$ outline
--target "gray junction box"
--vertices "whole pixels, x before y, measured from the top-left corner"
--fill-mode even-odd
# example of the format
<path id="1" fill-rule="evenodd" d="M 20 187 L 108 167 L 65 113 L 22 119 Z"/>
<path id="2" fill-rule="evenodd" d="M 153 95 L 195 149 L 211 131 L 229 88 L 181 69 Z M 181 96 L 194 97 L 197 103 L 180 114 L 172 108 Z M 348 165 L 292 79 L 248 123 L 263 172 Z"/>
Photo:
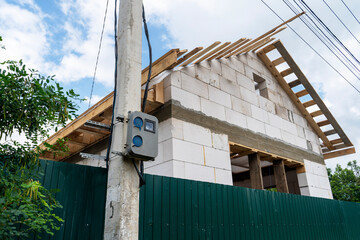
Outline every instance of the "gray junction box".
<path id="1" fill-rule="evenodd" d="M 157 156 L 158 152 L 158 119 L 154 116 L 138 111 L 130 112 L 128 118 L 127 142 L 126 143 L 126 151 L 125 155 L 138 159 L 143 160 L 153 160 Z"/>

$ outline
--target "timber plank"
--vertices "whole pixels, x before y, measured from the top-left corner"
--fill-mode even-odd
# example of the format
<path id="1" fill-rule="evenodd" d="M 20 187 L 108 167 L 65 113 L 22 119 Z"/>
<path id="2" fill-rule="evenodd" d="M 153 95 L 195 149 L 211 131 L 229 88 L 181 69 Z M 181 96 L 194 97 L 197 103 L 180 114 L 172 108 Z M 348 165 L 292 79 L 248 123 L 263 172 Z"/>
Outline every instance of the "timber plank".
<path id="1" fill-rule="evenodd" d="M 274 174 L 276 186 L 278 192 L 289 193 L 288 185 L 286 177 L 285 169 L 283 160 L 274 160 L 273 163 Z"/>
<path id="2" fill-rule="evenodd" d="M 246 38 L 242 38 L 238 40 L 228 46 L 222 50 L 215 54 L 206 60 L 209 61 L 210 61 L 214 59 L 219 57 L 219 58 L 225 54 L 232 49 L 236 47 L 241 44 L 244 44 L 242 43 L 248 40 Z"/>
<path id="3" fill-rule="evenodd" d="M 324 159 L 328 159 L 337 157 L 351 154 L 356 153 L 355 148 L 353 147 L 351 148 L 350 148 L 342 150 L 337 151 L 324 154 L 323 153 Z"/>
<path id="4" fill-rule="evenodd" d="M 288 95 L 290 98 L 298 108 L 299 110 L 307 120 L 314 130 L 322 140 L 326 146 L 330 149 L 332 149 L 332 146 L 326 136 L 314 120 L 313 118 L 302 104 L 296 95 L 295 95 L 290 87 L 283 77 L 282 77 L 278 71 L 273 65 L 270 60 L 266 55 L 267 54 L 263 51 L 265 50 L 260 50 L 257 54 L 267 67 L 268 69 L 273 75 L 277 80 L 280 85 Z M 271 46 L 282 42 L 278 41 L 273 44 L 268 46 Z"/>
<path id="5" fill-rule="evenodd" d="M 319 127 L 325 126 L 331 124 L 329 121 L 330 120 L 326 120 L 318 122 L 317 123 Z"/>
<path id="6" fill-rule="evenodd" d="M 294 80 L 294 81 L 288 83 L 288 84 L 290 87 L 291 88 L 295 87 L 301 84 L 302 83 L 298 80 Z"/>
<path id="7" fill-rule="evenodd" d="M 319 110 L 311 113 L 309 114 L 313 117 L 316 117 L 324 114 L 321 112 L 323 111 Z"/>
<path id="8" fill-rule="evenodd" d="M 196 54 L 182 64 L 181 65 L 181 66 L 185 66 L 192 62 L 198 58 L 205 54 L 212 49 L 221 43 L 220 41 L 217 41 L 215 42 L 200 52 Z"/>
<path id="9" fill-rule="evenodd" d="M 249 165 L 250 174 L 251 188 L 256 189 L 264 189 L 263 179 L 262 175 L 260 159 L 260 155 L 256 153 L 255 153 L 248 155 Z"/>
<path id="10" fill-rule="evenodd" d="M 302 90 L 294 94 L 299 98 L 302 97 L 308 94 L 307 90 L 305 89 L 303 90 Z"/>
<path id="11" fill-rule="evenodd" d="M 285 70 L 281 72 L 280 71 L 280 75 L 283 77 L 287 76 L 293 73 L 293 70 L 290 68 L 289 68 Z"/>
<path id="12" fill-rule="evenodd" d="M 220 51 L 231 43 L 232 42 L 226 42 L 224 43 L 220 46 L 215 49 L 204 56 L 195 62 L 196 63 L 194 64 L 199 63 L 205 60 L 210 57 L 216 53 Z"/>
<path id="13" fill-rule="evenodd" d="M 315 105 L 316 105 L 316 102 L 313 100 L 309 100 L 311 101 L 304 102 L 303 104 L 305 108 Z"/>
<path id="14" fill-rule="evenodd" d="M 188 59 L 190 58 L 203 49 L 203 47 L 197 47 L 195 48 L 185 55 L 180 59 L 172 66 L 170 67 L 174 67 L 178 65 L 179 65 L 184 62 Z"/>
<path id="15" fill-rule="evenodd" d="M 353 145 L 344 132 L 333 116 L 319 96 L 306 77 L 302 72 L 291 56 L 280 41 L 276 42 L 274 45 L 282 56 L 286 61 L 289 66 L 293 69 L 294 73 L 304 86 L 307 91 L 312 98 L 317 104 L 319 108 L 330 122 L 336 131 L 343 140 L 345 144 L 349 146 Z"/>
<path id="16" fill-rule="evenodd" d="M 273 65 L 276 66 L 281 64 L 285 62 L 284 58 L 280 57 L 278 58 L 273 61 L 272 62 Z"/>

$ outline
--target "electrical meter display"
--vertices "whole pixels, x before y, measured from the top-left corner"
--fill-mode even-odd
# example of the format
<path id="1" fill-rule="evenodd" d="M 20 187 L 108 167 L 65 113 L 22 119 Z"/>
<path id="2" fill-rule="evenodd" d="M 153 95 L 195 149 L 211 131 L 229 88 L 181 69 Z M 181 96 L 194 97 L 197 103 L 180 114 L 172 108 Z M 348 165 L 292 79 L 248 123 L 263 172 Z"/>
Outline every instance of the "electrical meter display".
<path id="1" fill-rule="evenodd" d="M 129 113 L 129 115 L 126 151 L 125 155 L 142 160 L 153 160 L 157 156 L 158 152 L 158 122 L 157 118 L 151 115 L 136 111 Z"/>

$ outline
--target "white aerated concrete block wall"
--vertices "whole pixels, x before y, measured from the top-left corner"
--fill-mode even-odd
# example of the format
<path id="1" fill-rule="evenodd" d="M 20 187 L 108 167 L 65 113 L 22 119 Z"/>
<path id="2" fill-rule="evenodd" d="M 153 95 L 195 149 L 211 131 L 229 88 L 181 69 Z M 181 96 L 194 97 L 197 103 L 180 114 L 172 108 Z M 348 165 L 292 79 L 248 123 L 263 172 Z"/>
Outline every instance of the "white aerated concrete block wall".
<path id="1" fill-rule="evenodd" d="M 333 199 L 331 188 L 328 177 L 327 171 L 325 165 L 305 160 L 304 159 L 304 163 L 306 172 L 298 174 L 298 178 L 301 195 L 305 195 L 324 198 Z"/>
<path id="2" fill-rule="evenodd" d="M 181 178 L 209 182 L 232 185 L 232 178 L 229 149 L 228 144 L 228 139 L 227 135 L 215 133 L 209 129 L 173 118 L 171 118 L 159 124 L 159 150 L 158 157 L 153 161 L 145 162 L 145 172 L 150 174 Z"/>
<path id="3" fill-rule="evenodd" d="M 320 154 L 320 143 L 318 138 L 306 121 L 301 115 L 291 100 L 280 86 L 277 81 L 267 69 L 258 57 L 254 54 L 248 54 L 237 57 L 232 57 L 228 59 L 214 60 L 207 62 L 188 66 L 174 72 L 165 78 L 165 101 L 172 99 L 177 101 L 184 107 L 193 110 L 202 112 L 206 115 L 244 128 L 310 151 Z M 268 89 L 268 97 L 261 96 L 255 89 L 254 73 L 265 80 L 267 91 Z"/>

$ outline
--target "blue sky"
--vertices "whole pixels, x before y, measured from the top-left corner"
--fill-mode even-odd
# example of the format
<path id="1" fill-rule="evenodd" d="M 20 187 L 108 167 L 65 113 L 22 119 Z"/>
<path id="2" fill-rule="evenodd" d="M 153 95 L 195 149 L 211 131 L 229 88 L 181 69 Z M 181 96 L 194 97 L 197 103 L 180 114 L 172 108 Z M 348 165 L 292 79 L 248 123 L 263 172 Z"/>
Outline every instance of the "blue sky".
<path id="1" fill-rule="evenodd" d="M 0 60 L 11 59 L 23 59 L 28 66 L 37 69 L 45 75 L 54 75 L 67 89 L 72 88 L 84 98 L 90 95 L 91 85 L 97 54 L 106 1 L 87 0 L 0 0 L 0 32 L 7 50 L 0 52 Z M 260 0 L 144 0 L 153 51 L 153 61 L 172 48 L 189 49 L 198 46 L 206 46 L 216 41 L 234 41 L 242 37 L 256 37 L 279 24 L 280 20 L 264 6 Z M 360 95 L 345 82 L 288 29 L 278 35 L 293 57 L 317 90 L 357 148 L 360 149 Z M 114 66 L 113 41 L 113 22 L 114 0 L 109 0 L 109 6 L 93 96 L 94 103 L 112 91 Z M 343 42 L 360 58 L 360 46 L 342 26 L 321 1 L 308 1 L 307 2 Z M 307 40 L 359 88 L 360 84 L 329 52 L 300 21 L 290 24 Z M 339 0 L 329 0 L 327 1 L 360 40 L 360 26 L 352 17 Z M 266 1 L 285 19 L 294 15 L 281 0 Z M 360 1 L 344 0 L 359 17 Z M 143 36 L 143 68 L 148 64 L 148 52 L 145 39 Z M 342 162 L 356 158 L 360 161 L 359 155 L 353 155 L 345 158 Z M 83 112 L 88 106 L 86 102 L 81 104 L 79 113 Z M 341 160 L 327 160 L 328 165 L 333 165 Z"/>

